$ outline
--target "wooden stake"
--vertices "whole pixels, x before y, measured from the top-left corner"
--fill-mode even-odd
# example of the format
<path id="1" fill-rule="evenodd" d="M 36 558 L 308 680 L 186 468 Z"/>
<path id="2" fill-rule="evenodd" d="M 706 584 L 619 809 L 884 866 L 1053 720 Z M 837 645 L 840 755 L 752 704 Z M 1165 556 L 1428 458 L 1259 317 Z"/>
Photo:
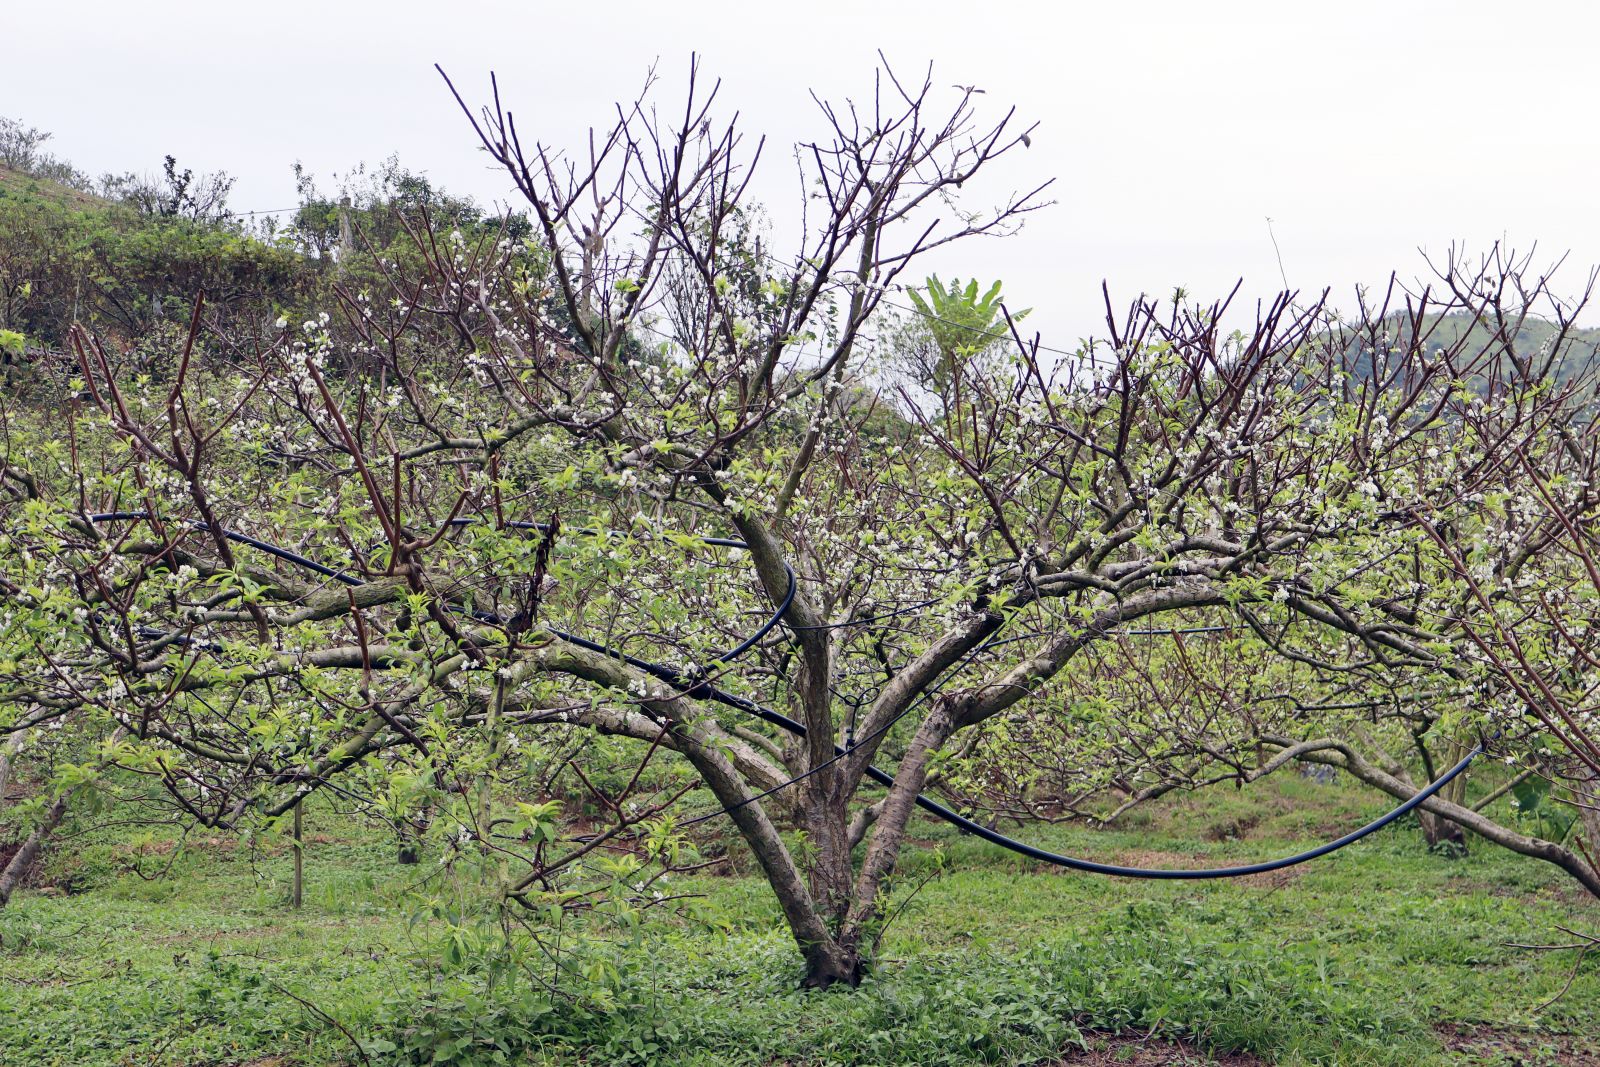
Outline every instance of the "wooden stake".
<path id="1" fill-rule="evenodd" d="M 292 907 L 300 909 L 303 901 L 303 873 L 302 800 L 295 804 L 293 811 L 293 864 Z"/>

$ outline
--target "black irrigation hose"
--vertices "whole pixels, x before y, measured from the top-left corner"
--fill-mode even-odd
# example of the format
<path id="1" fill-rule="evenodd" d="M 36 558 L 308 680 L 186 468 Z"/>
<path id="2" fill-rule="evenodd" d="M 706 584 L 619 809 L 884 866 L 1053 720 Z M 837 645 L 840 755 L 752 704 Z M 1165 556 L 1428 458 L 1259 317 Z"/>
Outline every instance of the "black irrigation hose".
<path id="1" fill-rule="evenodd" d="M 1482 743 L 1423 790 L 1379 818 L 1335 840 L 1289 856 L 1253 864 L 1207 869 L 1150 869 L 1089 861 L 1041 849 L 990 829 L 919 793 L 914 802 L 922 809 L 966 832 L 1017 854 L 1049 864 L 1088 873 L 1153 880 L 1194 880 L 1231 878 L 1276 871 L 1328 855 L 1385 828 L 1432 798 L 1486 750 Z M 780 713 L 671 668 L 632 657 L 611 648 L 550 627 L 550 633 L 580 647 L 617 659 L 668 683 L 695 699 L 710 699 L 749 714 L 802 738 L 808 733 L 805 725 Z M 360 577 L 333 569 L 289 550 L 232 530 L 220 529 L 222 536 L 354 587 L 367 583 Z M 775 628 L 795 596 L 796 576 L 788 566 L 788 589 L 779 609 L 757 633 L 717 660 L 725 664 L 744 652 Z M 90 522 L 149 520 L 146 512 L 116 512 L 88 515 Z M 893 788 L 895 777 L 870 763 L 864 773 L 880 785 Z M 725 538 L 704 538 L 706 544 L 747 550 L 747 543 Z M 813 774 L 820 766 L 765 791 L 760 796 L 770 795 Z M 725 814 L 760 797 L 755 797 L 698 818 L 694 822 Z M 542 523 L 518 522 L 506 524 L 519 529 L 548 529 Z M 850 751 L 835 743 L 834 763 Z M 477 520 L 457 518 L 451 525 L 471 525 Z M 206 530 L 205 523 L 193 522 L 191 528 Z M 486 612 L 479 616 L 496 619 Z"/>
<path id="2" fill-rule="evenodd" d="M 1294 866 L 1337 851 L 1395 822 L 1437 794 L 1445 785 L 1465 771 L 1485 749 L 1480 745 L 1418 794 L 1376 820 L 1333 841 L 1287 857 L 1247 865 L 1205 869 L 1150 869 L 1103 863 L 1055 853 L 1022 842 L 972 821 L 920 792 L 914 802 L 924 810 L 963 831 L 1018 854 L 1056 866 L 1095 874 L 1158 880 L 1195 880 L 1229 878 L 1264 873 Z M 797 736 L 806 736 L 806 727 L 793 719 L 744 699 L 705 685 L 703 691 L 692 695 L 709 698 L 750 713 Z M 874 765 L 867 766 L 866 775 L 885 787 L 894 786 L 894 776 Z M 846 754 L 844 747 L 835 744 L 835 760 Z M 790 782 L 766 791 L 772 793 Z"/>
<path id="3" fill-rule="evenodd" d="M 1230 878 L 1275 871 L 1316 859 L 1345 847 L 1395 822 L 1435 795 L 1449 782 L 1463 772 L 1485 749 L 1480 745 L 1425 789 L 1378 819 L 1331 842 L 1287 857 L 1246 865 L 1205 869 L 1149 869 L 1110 864 L 1070 857 L 1031 846 L 984 827 L 921 795 L 916 799 L 919 806 L 963 830 L 1024 856 L 1054 865 L 1090 873 L 1122 877 L 1163 880 L 1196 880 Z"/>

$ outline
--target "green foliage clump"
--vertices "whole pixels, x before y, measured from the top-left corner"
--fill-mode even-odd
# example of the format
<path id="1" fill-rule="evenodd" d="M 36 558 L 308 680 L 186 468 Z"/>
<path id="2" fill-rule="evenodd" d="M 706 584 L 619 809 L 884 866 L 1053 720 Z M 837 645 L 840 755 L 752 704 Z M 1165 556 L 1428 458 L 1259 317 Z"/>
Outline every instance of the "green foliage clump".
<path id="1" fill-rule="evenodd" d="M 75 321 L 127 343 L 137 342 L 170 321 L 186 322 L 196 295 L 203 289 L 210 307 L 221 315 L 266 318 L 276 307 L 307 298 L 314 279 L 314 266 L 293 250 L 231 226 L 174 216 L 147 216 L 125 204 L 91 199 L 59 199 L 23 186 L 0 184 L 0 328 L 19 331 L 41 345 L 60 348 Z"/>

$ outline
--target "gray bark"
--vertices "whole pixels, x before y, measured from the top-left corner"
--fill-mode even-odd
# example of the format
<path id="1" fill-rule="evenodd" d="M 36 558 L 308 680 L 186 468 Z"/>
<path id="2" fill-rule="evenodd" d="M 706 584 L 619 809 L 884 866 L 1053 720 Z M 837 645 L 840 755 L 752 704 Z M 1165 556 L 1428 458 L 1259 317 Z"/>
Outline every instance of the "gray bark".
<path id="1" fill-rule="evenodd" d="M 1425 809 L 1417 812 L 1424 838 L 1430 849 L 1450 855 L 1464 855 L 1467 850 L 1467 837 L 1464 829 L 1455 821 Z M 1441 800 L 1457 806 L 1464 805 L 1468 774 L 1462 774 L 1445 786 L 1438 795 Z M 1453 764 L 1466 754 L 1466 747 L 1456 742 L 1446 742 L 1440 755 L 1440 768 Z M 1417 788 L 1404 772 L 1396 775 L 1409 786 Z M 1419 740 L 1417 744 L 1419 752 L 1423 752 L 1423 742 Z"/>
<path id="2" fill-rule="evenodd" d="M 1593 895 L 1600 899 L 1600 873 L 1582 857 L 1556 843 L 1519 834 L 1490 820 L 1479 812 L 1436 796 L 1424 802 L 1421 809 L 1445 818 L 1508 850 L 1553 864 L 1571 876 Z M 1419 790 L 1373 764 L 1343 742 L 1329 740 L 1318 744 L 1324 746 L 1312 751 L 1303 751 L 1297 758 L 1304 761 L 1332 765 L 1402 801 L 1412 799 Z M 1292 739 L 1268 734 L 1264 739 L 1273 744 L 1287 747 L 1297 745 Z"/>
<path id="3" fill-rule="evenodd" d="M 22 748 L 26 731 L 19 730 L 8 737 L 4 749 L 0 749 L 0 810 L 4 809 L 6 802 L 6 796 L 13 770 L 13 761 Z"/>
<path id="4" fill-rule="evenodd" d="M 663 696 L 639 700 L 647 715 L 617 715 L 617 733 L 658 733 L 663 725 L 669 726 L 672 746 L 689 760 L 743 837 L 779 901 L 786 920 L 807 964 L 807 985 L 825 987 L 841 981 L 856 984 L 861 972 L 854 957 L 843 951 L 795 861 L 731 752 L 738 746 L 732 736 L 720 730 L 712 718 L 699 714 L 689 699 Z M 627 690 L 662 693 L 661 683 L 612 658 L 554 640 L 538 666 Z M 846 829 L 839 817 L 841 837 Z"/>
<path id="5" fill-rule="evenodd" d="M 907 824 L 914 810 L 916 798 L 925 785 L 929 760 L 951 736 L 955 728 L 948 700 L 941 698 L 918 729 L 899 765 L 894 784 L 883 801 L 869 848 L 856 881 L 853 900 L 840 936 L 845 948 L 859 961 L 862 940 L 868 926 L 878 915 L 878 894 L 884 880 L 893 869 L 904 841 Z"/>
<path id="6" fill-rule="evenodd" d="M 41 852 L 45 843 L 64 819 L 72 799 L 87 783 L 80 783 L 60 794 L 46 809 L 44 817 L 0 873 L 0 909 L 5 906 Z M 111 743 L 115 744 L 126 736 L 127 731 L 120 727 L 112 734 Z"/>
<path id="7" fill-rule="evenodd" d="M 5 907 L 14 892 L 34 863 L 48 838 L 60 824 L 66 814 L 72 791 L 68 790 L 56 799 L 46 810 L 45 817 L 24 842 L 0 874 L 0 908 Z"/>
<path id="8" fill-rule="evenodd" d="M 302 818 L 303 800 L 293 808 L 293 866 L 291 904 L 296 909 L 302 907 L 303 899 L 303 823 Z"/>
<path id="9" fill-rule="evenodd" d="M 1574 792 L 1577 805 L 1584 844 L 1587 850 L 1587 857 L 1591 863 L 1600 864 L 1600 774 L 1584 766 L 1579 766 L 1579 786 Z"/>
<path id="10" fill-rule="evenodd" d="M 859 846 L 865 838 L 868 830 L 876 823 L 884 808 L 885 800 L 881 800 L 861 808 L 852 816 L 849 827 L 849 837 L 852 848 Z"/>

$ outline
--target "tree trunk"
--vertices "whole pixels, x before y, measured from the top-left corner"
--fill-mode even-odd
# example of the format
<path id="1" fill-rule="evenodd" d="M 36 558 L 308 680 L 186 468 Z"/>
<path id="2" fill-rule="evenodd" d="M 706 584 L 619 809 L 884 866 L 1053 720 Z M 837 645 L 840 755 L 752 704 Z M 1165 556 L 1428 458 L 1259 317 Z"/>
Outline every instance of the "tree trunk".
<path id="1" fill-rule="evenodd" d="M 430 802 L 409 818 L 403 816 L 397 819 L 394 824 L 398 840 L 396 863 L 403 865 L 413 865 L 419 862 L 423 840 L 432 822 L 432 806 Z"/>
<path id="2" fill-rule="evenodd" d="M 1576 880 L 1595 897 L 1600 898 L 1600 872 L 1582 857 L 1556 843 L 1518 833 L 1496 823 L 1478 812 L 1435 796 L 1424 802 L 1419 809 L 1443 817 L 1508 850 L 1558 866 Z M 1368 761 L 1347 744 L 1328 738 L 1327 748 L 1298 755 L 1299 760 L 1330 765 L 1340 768 L 1360 780 L 1403 801 L 1412 799 L 1420 790 Z M 1264 734 L 1268 742 L 1288 748 L 1297 744 L 1292 738 Z"/>
<path id="3" fill-rule="evenodd" d="M 948 702 L 937 697 L 933 709 L 919 727 L 900 762 L 894 784 L 883 801 L 871 842 L 856 881 L 850 911 L 841 931 L 841 944 L 855 960 L 858 969 L 869 929 L 881 916 L 880 892 L 885 880 L 894 869 L 918 795 L 926 785 L 929 760 L 951 736 L 955 728 Z"/>
<path id="4" fill-rule="evenodd" d="M 757 861 L 778 900 L 807 965 L 806 985 L 824 988 L 842 980 L 854 985 L 860 981 L 859 962 L 843 951 L 772 822 L 728 757 L 692 722 L 679 721 L 672 728 L 680 749 L 723 805 Z"/>
<path id="5" fill-rule="evenodd" d="M 641 722 L 636 728 L 620 718 L 610 729 L 637 737 L 659 737 L 663 727 L 670 733 L 671 745 L 689 761 L 745 841 L 779 903 L 786 922 L 807 964 L 808 983 L 822 985 L 858 979 L 856 962 L 841 951 L 838 939 L 811 893 L 807 877 L 787 847 L 753 787 L 736 764 L 732 736 L 721 731 L 714 718 L 699 711 L 693 702 L 682 696 L 665 695 L 640 699 Z M 660 682 L 608 656 L 560 642 L 552 642 L 545 666 L 621 689 L 639 687 L 661 690 Z"/>
<path id="6" fill-rule="evenodd" d="M 0 873 L 0 909 L 5 906 L 25 875 L 37 858 L 45 843 L 64 819 L 73 796 L 87 783 L 81 782 L 64 792 L 45 809 L 45 816 Z M 126 736 L 127 730 L 119 725 L 110 738 L 110 744 L 115 745 Z"/>
<path id="7" fill-rule="evenodd" d="M 852 876 L 852 848 L 847 801 L 837 796 L 834 788 L 835 776 L 824 774 L 813 775 L 812 793 L 806 805 L 805 824 L 808 842 L 812 849 L 807 871 L 812 897 L 835 930 L 848 911 Z"/>
<path id="8" fill-rule="evenodd" d="M 811 852 L 806 871 L 812 898 L 835 931 L 849 909 L 852 867 L 847 786 L 842 762 L 835 761 L 831 647 L 829 631 L 803 631 L 795 686 L 807 732 L 802 745 L 808 772 L 821 767 L 801 784 L 802 818 Z"/>
<path id="9" fill-rule="evenodd" d="M 0 908 L 4 907 L 41 852 L 45 842 L 60 824 L 66 813 L 71 794 L 70 790 L 55 800 L 46 810 L 44 819 L 23 843 L 0 874 Z"/>
<path id="10" fill-rule="evenodd" d="M 1580 764 L 1576 778 L 1579 787 L 1574 790 L 1574 799 L 1577 805 L 1583 840 L 1587 850 L 1587 857 L 1592 864 L 1600 865 L 1600 774 Z"/>
<path id="11" fill-rule="evenodd" d="M 13 761 L 23 746 L 25 731 L 19 730 L 9 736 L 3 749 L 0 749 L 0 811 L 6 806 L 6 797 L 13 771 Z"/>
<path id="12" fill-rule="evenodd" d="M 880 800 L 872 804 L 862 807 L 853 815 L 849 825 L 848 835 L 852 848 L 860 845 L 865 839 L 867 832 L 876 822 L 882 813 L 885 801 Z"/>
<path id="13" fill-rule="evenodd" d="M 831 942 L 821 951 L 806 954 L 806 976 L 803 983 L 805 988 L 827 989 L 839 984 L 855 988 L 859 985 L 864 975 L 864 963 L 858 950 L 848 949 L 836 942 Z"/>
<path id="14" fill-rule="evenodd" d="M 1447 855 L 1461 856 L 1467 853 L 1467 839 L 1465 833 L 1461 827 L 1447 818 L 1427 810 L 1418 810 L 1418 816 L 1424 838 L 1430 850 Z"/>
<path id="15" fill-rule="evenodd" d="M 1464 856 L 1468 850 L 1466 833 L 1460 825 L 1433 811 L 1422 808 L 1416 812 L 1424 839 L 1430 851 L 1449 856 Z M 1378 747 L 1377 762 L 1381 768 L 1411 789 L 1419 789 L 1403 765 Z M 1463 774 L 1449 783 L 1438 795 L 1441 800 L 1459 806 L 1464 803 L 1467 774 Z M 1421 759 L 1430 782 L 1438 772 L 1433 755 L 1422 738 L 1417 736 L 1414 740 L 1414 746 Z M 1452 766 L 1465 755 L 1465 748 L 1454 742 L 1446 742 L 1438 767 Z M 1377 748 L 1369 735 L 1364 738 L 1370 746 Z"/>

